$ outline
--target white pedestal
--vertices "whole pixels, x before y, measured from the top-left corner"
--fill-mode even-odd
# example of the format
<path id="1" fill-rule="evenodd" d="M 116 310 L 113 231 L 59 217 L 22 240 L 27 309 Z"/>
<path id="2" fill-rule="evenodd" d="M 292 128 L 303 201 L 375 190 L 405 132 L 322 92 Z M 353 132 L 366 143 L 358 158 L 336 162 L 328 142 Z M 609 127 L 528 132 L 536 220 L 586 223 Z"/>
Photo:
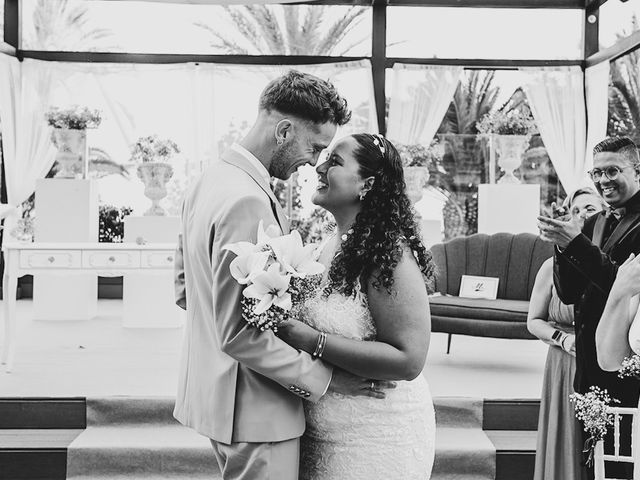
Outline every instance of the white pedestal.
<path id="1" fill-rule="evenodd" d="M 422 240 L 426 248 L 430 248 L 432 245 L 440 243 L 443 241 L 442 226 L 441 220 L 437 219 L 428 219 L 422 218 L 420 222 Z"/>
<path id="2" fill-rule="evenodd" d="M 58 243 L 77 242 L 97 242 L 99 229 L 98 188 L 95 182 L 89 179 L 41 179 L 36 182 L 35 205 L 37 212 L 35 222 L 34 241 L 39 242 L 54 242 Z M 34 275 L 33 300 L 33 317 L 37 320 L 87 320 L 97 315 L 97 277 L 92 274 L 72 276 L 56 273 Z"/>
<path id="3" fill-rule="evenodd" d="M 478 188 L 478 200 L 479 204 L 478 215 L 478 233 L 492 234 L 500 232 L 519 233 L 526 232 L 539 234 L 537 226 L 537 217 L 540 212 L 540 185 L 524 184 L 517 185 L 511 184 L 480 184 Z"/>
<path id="4" fill-rule="evenodd" d="M 175 305 L 174 282 L 173 272 L 167 270 L 154 272 L 132 272 L 125 275 L 123 281 L 123 326 L 129 328 L 172 328 L 181 327 L 184 323 L 185 318 L 184 311 Z M 124 220 L 124 241 L 134 243 L 139 237 L 149 243 L 177 243 L 178 236 L 180 229 L 180 218 L 168 216 L 127 216 Z"/>

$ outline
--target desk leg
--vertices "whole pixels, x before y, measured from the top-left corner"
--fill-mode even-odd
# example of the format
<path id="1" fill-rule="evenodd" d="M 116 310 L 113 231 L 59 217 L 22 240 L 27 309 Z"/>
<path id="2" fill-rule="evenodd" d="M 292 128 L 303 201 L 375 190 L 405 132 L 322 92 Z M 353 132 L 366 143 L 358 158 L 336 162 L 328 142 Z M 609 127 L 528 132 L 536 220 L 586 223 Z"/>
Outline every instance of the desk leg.
<path id="1" fill-rule="evenodd" d="M 8 374 L 12 368 L 16 339 L 16 316 L 17 264 L 18 257 L 16 251 L 8 250 L 5 253 L 5 268 L 3 278 L 4 320 L 5 324 L 5 336 L 4 347 L 2 353 L 2 363 L 5 364 L 5 370 Z"/>

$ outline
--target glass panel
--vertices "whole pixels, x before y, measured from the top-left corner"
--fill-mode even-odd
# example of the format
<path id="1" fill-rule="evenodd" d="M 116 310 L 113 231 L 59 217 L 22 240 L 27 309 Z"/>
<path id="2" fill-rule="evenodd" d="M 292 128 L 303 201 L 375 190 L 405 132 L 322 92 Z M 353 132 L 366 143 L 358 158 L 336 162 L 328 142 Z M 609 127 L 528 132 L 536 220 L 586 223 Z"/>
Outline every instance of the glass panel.
<path id="1" fill-rule="evenodd" d="M 635 143 L 640 144 L 640 50 L 636 50 L 611 63 L 610 70 L 609 99 L 609 114 L 607 130 L 607 134 L 611 136 L 627 135 L 634 139 Z"/>
<path id="2" fill-rule="evenodd" d="M 232 6 L 180 4 L 135 1 L 79 0 L 23 0 L 22 28 L 23 48 L 37 50 L 130 52 L 135 53 L 248 54 L 364 56 L 371 54 L 371 8 L 363 7 L 316 5 L 254 5 Z"/>
<path id="3" fill-rule="evenodd" d="M 476 233 L 478 226 L 478 184 L 491 183 L 500 179 L 505 173 L 499 166 L 494 154 L 493 161 L 488 138 L 479 136 L 476 125 L 488 112 L 518 110 L 526 115 L 530 110 L 526 96 L 520 87 L 522 80 L 520 71 L 466 70 L 461 78 L 460 84 L 436 134 L 443 155 L 441 161 L 429 163 L 430 177 L 422 199 L 416 205 L 416 209 L 422 216 L 423 236 L 427 245 L 457 237 Z M 540 136 L 534 134 L 521 158 L 520 166 L 513 173 L 523 183 L 541 185 L 540 211 L 546 211 L 552 202 L 564 198 L 564 191 Z M 415 124 L 420 122 L 420 118 L 406 118 L 407 123 Z M 392 91 L 393 75 L 389 74 L 389 91 Z"/>
<path id="4" fill-rule="evenodd" d="M 416 209 L 423 217 L 423 226 L 433 229 L 439 227 L 442 232 L 441 241 L 476 233 L 478 226 L 478 184 L 490 182 L 491 156 L 487 139 L 472 134 L 438 134 L 437 138 L 444 147 L 444 155 L 440 166 L 431 168 L 429 181 L 423 197 L 416 205 Z M 521 166 L 513 172 L 523 184 L 539 184 L 541 188 L 540 211 L 546 211 L 552 202 L 564 199 L 565 193 L 540 136 L 536 135 L 531 138 L 529 146 L 522 157 Z M 504 173 L 498 165 L 494 165 L 496 178 L 500 178 Z M 432 244 L 435 240 L 433 232 L 424 232 L 425 240 L 430 239 Z"/>
<path id="5" fill-rule="evenodd" d="M 513 9 L 422 7 L 388 7 L 387 27 L 387 56 L 394 57 L 441 58 L 524 59 L 581 59 L 583 54 L 583 10 L 559 9 Z"/>
<path id="6" fill-rule="evenodd" d="M 150 207 L 150 200 L 144 196 L 144 187 L 137 175 L 137 164 L 131 160 L 131 148 L 139 137 L 155 134 L 175 141 L 182 152 L 170 160 L 175 173 L 167 185 L 168 195 L 160 204 L 172 215 L 178 215 L 186 187 L 212 159 L 218 158 L 220 152 L 242 137 L 255 119 L 259 95 L 269 80 L 290 68 L 285 67 L 236 65 L 230 66 L 209 64 L 145 65 L 70 64 L 46 62 L 46 87 L 36 91 L 43 110 L 37 117 L 44 119 L 44 112 L 50 106 L 66 107 L 74 104 L 99 109 L 103 115 L 99 128 L 88 130 L 87 137 L 92 162 L 91 175 L 97 178 L 101 204 L 132 208 L 135 215 L 143 214 Z M 376 131 L 370 61 L 296 67 L 333 82 L 340 93 L 348 99 L 354 113 L 351 121 L 338 135 L 343 135 L 352 131 Z M 309 200 L 317 178 L 314 169 L 308 166 L 300 175 L 290 199 L 292 220 L 306 223 L 316 215 Z M 281 199 L 288 200 L 288 185 L 280 185 Z M 242 91 L 242 96 L 228 93 Z M 55 165 L 51 175 L 58 171 Z"/>
<path id="7" fill-rule="evenodd" d="M 613 45 L 619 40 L 628 36 L 634 32 L 640 30 L 640 2 L 635 0 L 624 2 L 610 0 L 600 7 L 599 23 L 599 38 L 600 48 L 606 48 Z"/>

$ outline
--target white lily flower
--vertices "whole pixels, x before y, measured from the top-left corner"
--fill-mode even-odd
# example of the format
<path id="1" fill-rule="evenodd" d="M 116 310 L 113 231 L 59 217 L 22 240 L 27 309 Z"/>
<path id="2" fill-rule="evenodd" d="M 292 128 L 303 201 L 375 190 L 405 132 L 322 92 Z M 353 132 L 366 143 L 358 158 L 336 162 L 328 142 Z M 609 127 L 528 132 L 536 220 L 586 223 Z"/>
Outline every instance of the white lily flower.
<path id="1" fill-rule="evenodd" d="M 257 240 L 257 244 L 260 248 L 265 245 L 270 244 L 270 240 L 280 236 L 282 232 L 278 226 L 274 224 L 269 225 L 265 231 L 264 227 L 264 223 L 261 219 L 258 226 Z"/>
<path id="2" fill-rule="evenodd" d="M 247 241 L 243 241 L 227 244 L 222 247 L 225 250 L 230 250 L 238 256 L 243 256 L 262 251 L 272 238 L 280 236 L 281 232 L 278 226 L 270 224 L 265 231 L 264 227 L 263 220 L 260 220 L 257 232 L 257 241 L 255 244 Z"/>
<path id="3" fill-rule="evenodd" d="M 250 242 L 242 241 L 237 243 L 227 244 L 223 246 L 223 250 L 228 250 L 236 254 L 238 257 L 245 256 L 261 251 L 261 247 Z"/>
<path id="4" fill-rule="evenodd" d="M 311 244 L 304 246 L 299 232 L 294 230 L 289 234 L 272 239 L 270 243 L 276 258 L 281 264 L 285 272 L 289 273 L 295 277 L 303 278 L 307 276 L 322 273 L 325 269 L 324 265 L 316 261 L 318 257 L 316 244 Z"/>
<path id="5" fill-rule="evenodd" d="M 256 276 L 264 272 L 264 268 L 270 256 L 270 252 L 256 252 L 236 257 L 230 264 L 230 274 L 237 280 L 239 284 L 247 284 L 253 281 Z"/>
<path id="6" fill-rule="evenodd" d="M 279 265 L 275 262 L 265 271 L 260 273 L 254 277 L 251 284 L 243 290 L 243 295 L 248 298 L 258 299 L 259 301 L 254 310 L 255 315 L 259 315 L 263 313 L 273 305 L 275 305 L 287 311 L 291 309 L 291 295 L 287 291 L 291 276 L 281 274 Z"/>

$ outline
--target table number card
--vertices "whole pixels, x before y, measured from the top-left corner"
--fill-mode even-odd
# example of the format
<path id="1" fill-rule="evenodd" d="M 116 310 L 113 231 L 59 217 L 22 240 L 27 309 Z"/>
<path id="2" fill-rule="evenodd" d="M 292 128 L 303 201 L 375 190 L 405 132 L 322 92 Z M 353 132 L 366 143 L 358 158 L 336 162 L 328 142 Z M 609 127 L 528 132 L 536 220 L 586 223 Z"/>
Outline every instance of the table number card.
<path id="1" fill-rule="evenodd" d="M 497 296 L 499 278 L 495 277 L 474 276 L 468 275 L 462 275 L 459 297 L 470 298 L 479 298 L 496 300 Z"/>

